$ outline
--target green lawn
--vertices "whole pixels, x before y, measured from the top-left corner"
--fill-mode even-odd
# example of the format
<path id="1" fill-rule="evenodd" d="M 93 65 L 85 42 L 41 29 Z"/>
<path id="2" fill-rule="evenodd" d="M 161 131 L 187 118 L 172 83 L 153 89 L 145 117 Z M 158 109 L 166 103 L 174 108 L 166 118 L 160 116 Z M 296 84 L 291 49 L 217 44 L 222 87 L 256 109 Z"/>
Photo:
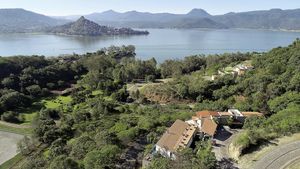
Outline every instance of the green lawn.
<path id="1" fill-rule="evenodd" d="M 51 98 L 45 99 L 41 101 L 47 109 L 48 108 L 55 109 L 65 104 L 69 104 L 72 100 L 71 96 L 59 96 L 53 99 L 54 98 Z"/>
<path id="2" fill-rule="evenodd" d="M 0 164 L 0 169 L 8 169 L 13 167 L 13 165 L 14 167 L 16 163 L 23 159 L 23 156 L 21 154 L 17 154 L 16 156 L 2 164 L 1 166 Z"/>
<path id="3" fill-rule="evenodd" d="M 26 125 L 31 124 L 32 121 L 35 116 L 44 106 L 40 101 L 41 100 L 39 100 L 35 101 L 32 105 L 32 106 L 25 108 L 19 109 L 18 112 L 23 116 L 25 120 L 21 125 L 26 124 Z"/>
<path id="4" fill-rule="evenodd" d="M 31 124 L 31 123 L 34 118 L 39 112 L 42 108 L 49 108 L 54 109 L 58 108 L 63 105 L 66 104 L 70 103 L 72 100 L 71 96 L 58 96 L 56 97 L 52 97 L 46 98 L 39 100 L 35 101 L 30 107 L 26 108 L 19 109 L 18 112 L 23 115 L 23 116 L 25 120 L 21 125 L 27 125 Z"/>
<path id="5" fill-rule="evenodd" d="M 31 123 L 36 115 L 37 115 L 42 108 L 49 108 L 54 109 L 58 108 L 63 105 L 69 104 L 72 100 L 71 96 L 56 96 L 58 97 L 53 97 L 45 98 L 40 100 L 36 100 L 30 107 L 24 108 L 17 110 L 24 118 L 24 122 L 19 125 L 31 125 Z M 15 133 L 21 134 L 26 133 L 30 133 L 27 128 L 24 132 L 21 128 L 21 132 L 20 129 L 18 128 L 15 129 L 15 128 L 8 126 L 0 125 L 0 130 L 9 132 L 11 131 Z"/>
<path id="6" fill-rule="evenodd" d="M 25 125 L 30 125 L 34 118 L 38 113 L 38 111 L 33 111 L 32 113 L 28 114 L 24 114 L 24 119 L 26 120 L 20 125 L 27 124 Z"/>

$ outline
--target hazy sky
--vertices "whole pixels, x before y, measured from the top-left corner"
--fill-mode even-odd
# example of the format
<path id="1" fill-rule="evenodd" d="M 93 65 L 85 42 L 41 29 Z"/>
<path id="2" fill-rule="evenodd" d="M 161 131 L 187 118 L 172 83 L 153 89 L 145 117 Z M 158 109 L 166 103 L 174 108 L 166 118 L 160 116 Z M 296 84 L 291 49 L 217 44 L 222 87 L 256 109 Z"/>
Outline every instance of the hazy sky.
<path id="1" fill-rule="evenodd" d="M 83 14 L 87 14 L 95 12 L 100 12 L 111 9 L 122 12 L 132 10 L 152 12 L 161 12 L 182 13 L 186 13 L 190 10 L 194 8 L 201 8 L 207 11 L 212 14 L 223 14 L 229 12 L 234 12 L 255 10 L 277 8 L 287 9 L 291 9 L 300 8 L 300 0 L 0 0 L 0 8 L 22 8 L 34 11 L 40 13 L 48 15 L 64 15 Z"/>

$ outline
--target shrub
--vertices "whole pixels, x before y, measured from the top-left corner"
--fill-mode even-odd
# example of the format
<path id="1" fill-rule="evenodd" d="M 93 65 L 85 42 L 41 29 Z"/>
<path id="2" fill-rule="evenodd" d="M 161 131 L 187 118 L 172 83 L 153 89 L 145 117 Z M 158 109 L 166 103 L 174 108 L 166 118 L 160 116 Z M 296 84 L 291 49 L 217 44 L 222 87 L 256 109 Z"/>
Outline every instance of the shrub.
<path id="1" fill-rule="evenodd" d="M 42 90 L 39 85 L 31 85 L 33 86 L 26 87 L 26 90 L 31 96 L 36 97 L 41 95 L 42 94 Z"/>
<path id="2" fill-rule="evenodd" d="M 154 75 L 150 75 L 146 76 L 145 80 L 148 82 L 154 82 L 156 78 L 155 77 Z"/>
<path id="3" fill-rule="evenodd" d="M 17 112 L 9 111 L 1 115 L 1 120 L 3 121 L 15 123 L 19 123 L 23 121 L 23 120 L 20 116 L 19 118 L 19 114 Z"/>

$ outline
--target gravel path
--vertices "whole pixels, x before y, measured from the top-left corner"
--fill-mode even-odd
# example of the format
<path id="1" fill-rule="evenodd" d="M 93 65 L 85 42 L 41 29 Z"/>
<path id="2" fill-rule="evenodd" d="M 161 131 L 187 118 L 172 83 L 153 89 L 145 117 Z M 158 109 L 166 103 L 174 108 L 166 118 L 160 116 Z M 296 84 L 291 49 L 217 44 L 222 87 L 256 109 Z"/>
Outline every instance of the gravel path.
<path id="1" fill-rule="evenodd" d="M 17 134 L 0 131 L 0 165 L 2 164 L 8 160 L 12 158 L 16 155 L 17 155 L 17 145 L 18 141 L 22 139 L 24 137 L 23 135 L 19 135 Z"/>
<path id="2" fill-rule="evenodd" d="M 254 169 L 281 169 L 286 167 L 286 163 L 287 164 L 296 159 L 300 157 L 300 141 L 299 141 L 288 144 L 284 145 L 283 145 L 274 150 L 263 157 L 254 165 Z"/>

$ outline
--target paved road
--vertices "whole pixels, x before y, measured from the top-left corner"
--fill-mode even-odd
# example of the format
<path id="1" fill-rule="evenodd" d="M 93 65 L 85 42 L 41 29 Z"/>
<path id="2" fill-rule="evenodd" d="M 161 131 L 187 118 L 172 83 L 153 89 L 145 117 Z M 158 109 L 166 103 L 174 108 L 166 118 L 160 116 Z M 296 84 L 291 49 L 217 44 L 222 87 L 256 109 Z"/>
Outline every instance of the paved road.
<path id="1" fill-rule="evenodd" d="M 1 164 L 15 156 L 17 153 L 17 145 L 18 141 L 22 139 L 24 136 L 17 134 L 0 131 L 0 164 Z"/>
<path id="2" fill-rule="evenodd" d="M 263 157 L 254 165 L 254 169 L 281 169 L 285 168 L 286 164 L 290 163 L 291 162 L 300 157 L 300 141 L 296 141 L 298 142 L 288 143 L 290 144 L 283 145 L 277 148 Z"/>

